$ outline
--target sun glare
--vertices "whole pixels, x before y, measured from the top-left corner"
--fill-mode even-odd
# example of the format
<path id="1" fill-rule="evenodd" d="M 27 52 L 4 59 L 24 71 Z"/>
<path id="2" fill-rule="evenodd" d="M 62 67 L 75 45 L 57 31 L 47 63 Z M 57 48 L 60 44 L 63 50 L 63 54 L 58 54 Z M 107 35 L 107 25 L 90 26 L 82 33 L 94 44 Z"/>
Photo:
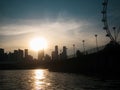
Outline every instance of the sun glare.
<path id="1" fill-rule="evenodd" d="M 42 38 L 38 37 L 40 38 L 36 37 L 38 38 L 33 38 L 30 42 L 30 48 L 35 51 L 39 51 L 40 50 L 48 48 L 47 47 L 47 40 L 44 38 Z"/>

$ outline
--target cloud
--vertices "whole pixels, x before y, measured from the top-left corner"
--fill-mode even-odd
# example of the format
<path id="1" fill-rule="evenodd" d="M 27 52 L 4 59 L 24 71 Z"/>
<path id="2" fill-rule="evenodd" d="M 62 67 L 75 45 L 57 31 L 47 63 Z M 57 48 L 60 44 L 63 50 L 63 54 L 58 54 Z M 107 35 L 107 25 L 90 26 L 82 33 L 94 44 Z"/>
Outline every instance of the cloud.
<path id="1" fill-rule="evenodd" d="M 12 24 L 14 25 L 3 26 L 0 28 L 1 30 L 0 35 L 11 36 L 19 35 L 27 33 L 29 33 L 34 32 L 30 29 L 32 29 L 32 27 L 23 25 L 22 26 L 20 25 L 16 25 Z"/>
<path id="2" fill-rule="evenodd" d="M 2 40 L 1 38 L 0 42 L 2 42 L 2 45 L 6 47 L 27 47 L 25 48 L 29 47 L 29 43 L 32 38 L 39 36 L 44 37 L 48 40 L 49 44 L 48 43 L 49 47 L 48 48 L 50 49 L 54 49 L 54 46 L 57 45 L 61 48 L 63 47 L 61 46 L 66 46 L 71 50 L 73 44 L 76 44 L 76 48 L 78 49 L 82 48 L 82 40 L 85 40 L 86 42 L 86 46 L 87 48 L 93 46 L 94 46 L 94 34 L 96 34 L 95 32 L 101 31 L 99 30 L 98 30 L 95 23 L 91 21 L 92 22 L 90 22 L 86 20 L 82 20 L 74 18 L 68 17 L 59 16 L 57 19 L 46 18 L 40 19 L 19 19 L 15 22 L 17 23 L 11 23 L 5 24 L 0 27 L 0 37 L 2 37 Z"/>

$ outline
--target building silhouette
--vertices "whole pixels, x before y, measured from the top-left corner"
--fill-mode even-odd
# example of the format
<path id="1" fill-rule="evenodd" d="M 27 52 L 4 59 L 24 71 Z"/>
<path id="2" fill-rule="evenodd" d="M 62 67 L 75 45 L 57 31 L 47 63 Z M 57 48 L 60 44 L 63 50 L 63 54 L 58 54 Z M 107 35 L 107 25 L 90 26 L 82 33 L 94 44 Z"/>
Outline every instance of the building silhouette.
<path id="1" fill-rule="evenodd" d="M 59 55 L 58 54 L 58 46 L 56 44 L 55 49 L 55 51 L 52 51 L 52 60 L 58 60 Z"/>
<path id="2" fill-rule="evenodd" d="M 44 58 L 45 61 L 50 61 L 51 59 L 51 58 L 47 53 Z"/>
<path id="3" fill-rule="evenodd" d="M 44 60 L 44 48 L 43 50 L 39 50 L 38 53 L 38 60 Z"/>
<path id="4" fill-rule="evenodd" d="M 18 50 L 14 50 L 13 56 L 16 61 L 24 60 L 23 59 L 23 50 L 19 49 Z"/>
<path id="5" fill-rule="evenodd" d="M 61 52 L 59 56 L 60 58 L 60 60 L 66 60 L 67 58 L 67 50 L 66 46 L 63 46 L 63 52 Z"/>
<path id="6" fill-rule="evenodd" d="M 55 51 L 52 51 L 52 55 L 50 56 L 52 56 L 52 60 L 55 60 Z"/>
<path id="7" fill-rule="evenodd" d="M 4 60 L 5 59 L 4 56 L 5 58 L 4 49 L 0 48 L 0 60 Z"/>
<path id="8" fill-rule="evenodd" d="M 27 58 L 28 56 L 28 49 L 25 49 L 24 52 L 25 52 L 24 57 Z"/>
<path id="9" fill-rule="evenodd" d="M 4 49 L 0 48 L 0 55 L 4 54 Z"/>
<path id="10" fill-rule="evenodd" d="M 55 59 L 58 60 L 58 46 L 56 44 L 55 49 Z"/>
<path id="11" fill-rule="evenodd" d="M 23 51 L 24 50 L 19 49 L 18 51 L 18 55 L 20 60 L 23 60 L 23 54 L 24 56 Z"/>

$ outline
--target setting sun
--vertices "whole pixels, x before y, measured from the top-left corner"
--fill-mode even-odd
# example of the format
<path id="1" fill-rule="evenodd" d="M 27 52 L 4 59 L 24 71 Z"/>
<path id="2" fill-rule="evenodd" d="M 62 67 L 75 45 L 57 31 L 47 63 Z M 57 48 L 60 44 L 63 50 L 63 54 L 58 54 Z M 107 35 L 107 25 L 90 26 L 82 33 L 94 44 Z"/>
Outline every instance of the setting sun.
<path id="1" fill-rule="evenodd" d="M 36 37 L 38 38 L 33 38 L 30 42 L 30 48 L 35 51 L 38 51 L 42 49 L 46 49 L 47 47 L 47 40 L 44 38 L 42 38 L 38 37 L 40 38 Z"/>

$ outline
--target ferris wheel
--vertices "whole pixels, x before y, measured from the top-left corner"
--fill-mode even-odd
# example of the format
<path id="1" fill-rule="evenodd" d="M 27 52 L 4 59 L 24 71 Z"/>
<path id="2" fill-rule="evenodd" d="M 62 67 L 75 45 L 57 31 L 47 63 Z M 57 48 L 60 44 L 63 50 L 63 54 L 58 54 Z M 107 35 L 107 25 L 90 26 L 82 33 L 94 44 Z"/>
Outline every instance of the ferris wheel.
<path id="1" fill-rule="evenodd" d="M 118 35 L 120 31 L 120 26 L 117 30 L 116 27 L 113 27 L 114 34 L 112 34 L 108 24 L 108 21 L 107 12 L 108 0 L 103 0 L 102 6 L 103 4 L 103 9 L 101 13 L 103 14 L 102 23 L 103 21 L 104 25 L 103 29 L 106 30 L 106 34 L 107 32 L 106 36 L 110 38 L 111 41 L 117 42 Z"/>

